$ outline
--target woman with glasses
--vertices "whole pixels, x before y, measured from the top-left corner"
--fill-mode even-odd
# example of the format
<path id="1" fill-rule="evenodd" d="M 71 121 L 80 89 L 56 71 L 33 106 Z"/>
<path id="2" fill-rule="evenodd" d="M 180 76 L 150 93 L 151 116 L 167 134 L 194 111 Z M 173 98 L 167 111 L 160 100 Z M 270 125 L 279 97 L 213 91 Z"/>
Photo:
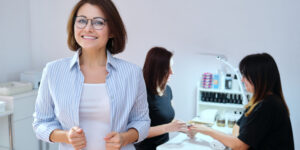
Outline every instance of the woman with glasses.
<path id="1" fill-rule="evenodd" d="M 233 129 L 233 135 L 228 135 L 217 131 L 203 125 L 195 125 L 189 129 L 211 136 L 234 150 L 244 150 L 248 149 L 255 150 L 294 150 L 294 145 L 292 129 L 289 115 L 289 111 L 283 95 L 282 90 L 279 71 L 273 57 L 266 53 L 258 54 L 249 55 L 242 59 L 239 65 L 240 72 L 243 76 L 242 80 L 244 83 L 247 91 L 253 94 L 252 98 L 246 106 L 245 112 L 237 122 Z"/>
<path id="2" fill-rule="evenodd" d="M 123 51 L 125 47 L 126 39 L 126 32 L 121 18 L 115 6 L 111 0 L 81 0 L 75 5 L 70 16 L 67 28 L 68 32 L 68 47 L 77 53 L 72 57 L 59 60 L 48 63 L 44 69 L 43 75 L 36 103 L 33 126 L 38 138 L 44 141 L 51 142 L 59 142 L 60 150 L 78 150 L 82 149 L 93 150 L 101 150 L 105 149 L 110 150 L 134 150 L 133 142 L 139 142 L 147 137 L 150 124 L 148 108 L 146 87 L 144 81 L 142 71 L 139 67 L 113 56 Z"/>
<path id="3" fill-rule="evenodd" d="M 174 119 L 175 113 L 173 108 L 171 104 L 173 96 L 171 88 L 166 84 L 170 77 L 173 73 L 172 66 L 173 64 L 172 53 L 164 48 L 160 47 L 152 47 L 149 51 L 146 57 L 143 69 L 143 73 L 146 84 L 148 96 L 149 112 L 150 117 L 151 121 L 151 127 L 148 134 L 147 139 L 135 145 L 137 150 L 156 150 L 157 146 L 166 142 L 169 140 L 169 132 L 186 131 L 187 129 L 184 123 Z"/>

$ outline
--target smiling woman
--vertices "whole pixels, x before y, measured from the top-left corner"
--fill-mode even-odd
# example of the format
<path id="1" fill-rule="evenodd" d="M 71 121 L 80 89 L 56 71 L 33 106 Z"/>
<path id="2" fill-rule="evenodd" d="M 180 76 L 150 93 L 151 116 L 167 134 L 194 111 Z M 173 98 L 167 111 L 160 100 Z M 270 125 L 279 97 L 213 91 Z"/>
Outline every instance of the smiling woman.
<path id="1" fill-rule="evenodd" d="M 68 24 L 68 44 L 70 49 L 77 52 L 72 58 L 67 58 L 48 63 L 44 69 L 43 75 L 36 103 L 33 126 L 38 138 L 48 142 L 60 142 L 60 150 L 69 150 L 73 149 L 77 150 L 85 148 L 89 150 L 115 149 L 130 150 L 134 150 L 133 142 L 139 142 L 147 137 L 150 123 L 148 111 L 147 94 L 142 72 L 141 68 L 135 65 L 112 56 L 123 51 L 125 47 L 126 39 L 126 32 L 121 18 L 116 8 L 111 0 L 81 0 L 75 6 L 70 16 Z"/>
<path id="2" fill-rule="evenodd" d="M 77 28 L 82 29 L 88 25 L 90 19 L 92 25 L 96 30 L 97 31 L 101 30 L 106 27 L 105 31 L 103 32 L 108 32 L 108 29 L 110 34 L 108 40 L 107 42 L 106 40 L 106 47 L 112 54 L 116 54 L 121 52 L 124 50 L 127 37 L 126 31 L 122 20 L 115 6 L 108 0 L 104 0 L 99 3 L 99 1 L 89 1 L 86 5 L 91 5 L 98 8 L 97 9 L 89 10 L 88 11 L 87 6 L 83 7 L 82 7 L 85 3 L 84 1 L 80 1 L 74 8 L 70 15 L 67 27 L 68 33 L 68 44 L 70 49 L 74 51 L 76 51 L 81 47 L 78 42 L 76 36 L 77 36 L 76 31 L 80 32 Z M 100 23 L 102 28 L 95 28 L 97 22 L 94 21 L 102 22 Z M 83 13 L 84 12 L 87 12 L 86 16 L 79 13 Z M 80 18 L 84 18 L 87 20 L 80 20 Z M 94 14 L 99 14 L 99 16 L 94 16 Z M 91 19 L 96 19 L 97 18 L 100 20 L 93 20 Z M 78 12 L 81 8 L 82 12 Z M 91 16 L 93 16 L 94 17 L 89 18 L 87 18 Z M 77 22 L 80 21 L 81 23 Z M 96 5 L 99 4 L 101 5 Z"/>

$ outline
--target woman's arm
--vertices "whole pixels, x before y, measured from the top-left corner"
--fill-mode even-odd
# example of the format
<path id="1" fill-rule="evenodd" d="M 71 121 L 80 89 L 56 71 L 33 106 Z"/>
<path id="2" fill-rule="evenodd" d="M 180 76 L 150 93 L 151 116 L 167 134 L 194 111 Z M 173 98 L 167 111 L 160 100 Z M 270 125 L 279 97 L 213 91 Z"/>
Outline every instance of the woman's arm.
<path id="1" fill-rule="evenodd" d="M 67 131 L 58 129 L 55 129 L 50 135 L 50 141 L 53 142 L 65 143 L 69 144 L 69 142 L 67 136 Z"/>
<path id="2" fill-rule="evenodd" d="M 136 142 L 138 139 L 138 137 L 139 135 L 137 130 L 132 128 L 133 129 L 129 129 L 127 132 L 121 133 L 121 134 L 124 139 L 123 145 L 125 146 L 125 145 Z"/>
<path id="3" fill-rule="evenodd" d="M 130 112 L 128 120 L 127 130 L 134 129 L 138 132 L 138 140 L 134 142 L 140 142 L 146 138 L 149 132 L 150 124 L 149 111 L 147 99 L 147 95 L 145 83 L 142 72 L 141 68 L 138 72 L 138 76 L 137 95 L 135 102 Z"/>
<path id="4" fill-rule="evenodd" d="M 58 129 L 54 130 L 53 131 L 50 135 L 50 141 L 53 142 L 57 142 L 62 143 L 71 144 L 72 146 L 75 150 L 79 150 L 85 148 L 86 146 L 86 140 L 84 130 L 80 128 L 75 126 L 68 131 Z"/>
<path id="5" fill-rule="evenodd" d="M 120 150 L 120 149 L 128 144 L 135 142 L 139 139 L 139 135 L 137 130 L 132 128 L 127 131 L 128 132 L 118 133 L 116 132 L 112 132 L 106 135 L 106 137 L 104 139 L 106 143 L 106 149 L 109 150 Z"/>
<path id="6" fill-rule="evenodd" d="M 229 147 L 234 150 L 246 150 L 250 147 L 242 141 L 236 137 L 235 136 L 226 134 L 210 128 L 204 125 L 195 125 L 190 128 L 191 129 L 197 131 L 212 137 L 213 138 L 219 141 L 225 145 L 225 146 Z"/>
<path id="7" fill-rule="evenodd" d="M 187 131 L 187 128 L 185 123 L 177 120 L 173 120 L 173 121 L 167 124 L 160 125 L 156 126 L 150 128 L 149 133 L 147 137 L 148 138 L 149 138 L 161 135 L 169 132 L 186 131 Z"/>
<path id="8" fill-rule="evenodd" d="M 47 64 L 43 71 L 41 82 L 38 93 L 35 105 L 35 111 L 33 115 L 34 119 L 33 123 L 32 124 L 37 137 L 43 141 L 52 142 L 48 139 L 50 139 L 50 134 L 51 134 L 53 130 L 62 128 L 59 122 L 56 118 L 54 111 L 54 104 L 52 100 L 52 96 L 50 92 L 49 83 L 49 78 L 50 70 L 49 72 L 51 65 Z"/>
<path id="9" fill-rule="evenodd" d="M 239 130 L 240 128 L 236 123 L 233 127 L 232 135 L 235 137 L 238 137 L 239 133 Z"/>
<path id="10" fill-rule="evenodd" d="M 150 127 L 148 136 L 146 137 L 149 138 L 153 137 L 167 133 L 166 126 L 166 124 L 162 124 L 164 125 L 153 126 L 155 127 Z"/>

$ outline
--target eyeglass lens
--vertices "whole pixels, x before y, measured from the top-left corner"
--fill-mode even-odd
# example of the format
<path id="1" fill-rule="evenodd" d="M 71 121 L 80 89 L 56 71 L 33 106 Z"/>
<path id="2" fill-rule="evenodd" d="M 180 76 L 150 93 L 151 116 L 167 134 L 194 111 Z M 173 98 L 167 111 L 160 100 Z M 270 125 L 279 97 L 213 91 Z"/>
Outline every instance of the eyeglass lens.
<path id="1" fill-rule="evenodd" d="M 80 17 L 76 17 L 75 24 L 78 28 L 82 29 L 86 27 L 87 25 L 89 20 L 91 20 L 91 23 L 94 29 L 99 30 L 100 30 L 104 27 L 105 23 L 105 20 L 102 18 L 86 19 L 88 18 L 82 17 L 78 16 Z"/>

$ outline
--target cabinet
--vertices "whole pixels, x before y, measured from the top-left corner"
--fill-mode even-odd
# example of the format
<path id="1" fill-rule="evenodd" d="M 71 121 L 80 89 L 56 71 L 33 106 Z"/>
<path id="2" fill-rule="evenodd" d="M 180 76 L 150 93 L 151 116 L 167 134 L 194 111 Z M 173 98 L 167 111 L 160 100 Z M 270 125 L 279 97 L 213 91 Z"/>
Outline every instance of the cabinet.
<path id="1" fill-rule="evenodd" d="M 200 83 L 198 83 L 197 88 L 196 110 L 196 116 L 200 117 L 201 118 L 203 114 L 201 113 L 203 110 L 210 109 L 214 109 L 218 111 L 218 112 L 215 117 L 214 115 L 215 118 L 211 118 L 211 120 L 216 120 L 219 115 L 222 114 L 222 117 L 226 120 L 225 123 L 228 119 L 232 120 L 236 120 L 240 117 L 244 110 L 244 105 L 242 104 L 243 100 L 242 93 L 241 91 L 222 89 L 224 90 L 216 89 L 205 89 L 200 86 Z M 252 96 L 248 93 L 246 93 L 247 101 L 248 101 L 250 96 Z M 227 128 L 227 123 L 226 126 Z"/>
<path id="2" fill-rule="evenodd" d="M 38 147 L 38 141 L 36 138 L 32 128 L 32 123 L 33 119 L 32 115 L 34 111 L 35 101 L 37 93 L 37 91 L 31 91 L 26 93 L 10 96 L 0 96 L 0 100 L 2 101 L 6 101 L 7 105 L 6 109 L 8 112 L 12 112 L 12 134 L 13 144 L 14 150 L 22 150 L 26 149 L 35 150 L 39 150 Z M 9 122 L 7 118 L 8 116 L 6 117 L 2 117 L 0 121 L 1 122 L 0 131 L 2 133 L 0 139 L 0 147 L 4 149 L 10 149 L 9 140 L 9 134 L 8 130 L 9 126 Z"/>
<path id="3" fill-rule="evenodd" d="M 32 127 L 34 107 L 35 107 L 35 102 L 37 94 L 37 91 L 31 91 L 29 92 L 11 96 L 0 96 L 0 100 L 3 101 L 7 102 L 6 113 L 11 112 L 12 114 L 12 130 L 13 144 L 14 150 L 41 150 L 40 146 L 43 143 L 39 143 L 38 139 L 36 137 Z M 2 116 L 0 119 L 0 150 L 8 150 L 10 149 L 9 138 L 9 125 L 8 116 Z"/>

